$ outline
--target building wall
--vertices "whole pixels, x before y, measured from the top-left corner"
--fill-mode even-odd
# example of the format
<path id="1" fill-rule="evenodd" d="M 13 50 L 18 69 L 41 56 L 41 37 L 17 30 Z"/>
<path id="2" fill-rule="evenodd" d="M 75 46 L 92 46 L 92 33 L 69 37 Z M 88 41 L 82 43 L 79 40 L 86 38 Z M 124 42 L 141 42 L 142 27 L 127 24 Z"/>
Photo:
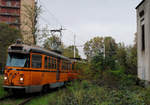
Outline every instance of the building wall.
<path id="1" fill-rule="evenodd" d="M 138 77 L 143 80 L 149 81 L 150 83 L 150 0 L 145 0 L 137 9 L 137 31 L 138 39 L 137 37 L 138 41 L 138 50 L 137 48 L 138 52 Z M 143 24 L 145 27 L 144 29 L 145 33 L 145 37 L 144 39 L 145 41 L 142 40 L 142 28 Z M 143 51 L 142 49 L 143 41 L 145 45 L 145 49 Z"/>
<path id="2" fill-rule="evenodd" d="M 21 30 L 23 35 L 24 41 L 24 42 L 29 44 L 33 44 L 33 39 L 32 28 L 33 26 L 31 21 L 34 21 L 34 19 L 35 18 L 31 19 L 32 16 L 31 11 L 34 12 L 33 9 L 34 11 L 35 1 L 36 0 L 21 0 L 21 19 L 20 17 L 21 21 Z"/>
<path id="3" fill-rule="evenodd" d="M 23 37 L 23 41 L 28 44 L 33 44 L 33 37 L 31 27 L 33 26 L 31 21 L 34 21 L 34 19 L 30 19 L 28 18 L 32 18 L 27 16 L 32 16 L 28 14 L 28 11 L 33 10 L 34 10 L 35 0 L 0 0 L 0 23 L 4 23 L 8 24 L 12 27 L 14 27 L 21 30 Z M 29 9 L 30 8 L 32 9 Z"/>
<path id="4" fill-rule="evenodd" d="M 20 0 L 0 0 L 0 22 L 3 23 L 9 24 L 9 25 L 18 29 L 20 28 Z"/>

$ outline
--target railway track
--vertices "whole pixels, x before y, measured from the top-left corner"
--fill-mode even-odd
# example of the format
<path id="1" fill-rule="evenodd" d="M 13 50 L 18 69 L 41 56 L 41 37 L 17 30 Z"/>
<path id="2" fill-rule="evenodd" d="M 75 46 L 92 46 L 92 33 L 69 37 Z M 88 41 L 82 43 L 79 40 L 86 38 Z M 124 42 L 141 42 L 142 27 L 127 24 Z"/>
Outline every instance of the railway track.
<path id="1" fill-rule="evenodd" d="M 37 97 L 42 97 L 50 93 L 50 91 L 47 92 L 47 93 L 33 93 L 33 94 L 27 94 L 26 96 L 16 96 L 16 95 L 8 95 L 8 96 L 4 96 L 4 97 L 0 98 L 0 103 L 3 102 L 7 101 L 7 100 L 12 100 L 12 101 L 16 99 L 18 99 L 18 98 L 22 100 L 23 101 L 18 104 L 17 105 L 25 105 L 30 102 L 31 100 Z M 53 91 L 57 91 L 58 89 L 54 89 Z M 52 92 L 52 91 L 51 92 Z M 0 104 L 1 105 L 1 104 Z M 16 105 L 16 104 L 15 105 Z"/>
<path id="2" fill-rule="evenodd" d="M 35 94 L 31 96 L 30 96 L 25 99 L 20 103 L 17 105 L 24 105 L 28 103 L 33 99 L 39 96 L 42 97 L 47 94 L 49 93 L 44 93 L 42 94 Z"/>
<path id="3" fill-rule="evenodd" d="M 5 96 L 0 98 L 0 102 L 11 98 L 14 96 L 10 95 L 7 95 L 9 96 Z"/>
<path id="4" fill-rule="evenodd" d="M 33 99 L 35 96 L 31 96 L 29 97 L 28 97 L 24 99 L 23 100 L 22 102 L 17 105 L 24 105 Z M 0 102 L 4 101 L 8 101 L 6 100 L 16 97 L 13 95 L 9 95 L 11 96 L 5 96 L 1 98 L 0 97 Z"/>
<path id="5" fill-rule="evenodd" d="M 25 100 L 18 104 L 19 105 L 24 105 L 31 101 L 34 97 L 34 96 L 30 97 L 25 99 Z"/>

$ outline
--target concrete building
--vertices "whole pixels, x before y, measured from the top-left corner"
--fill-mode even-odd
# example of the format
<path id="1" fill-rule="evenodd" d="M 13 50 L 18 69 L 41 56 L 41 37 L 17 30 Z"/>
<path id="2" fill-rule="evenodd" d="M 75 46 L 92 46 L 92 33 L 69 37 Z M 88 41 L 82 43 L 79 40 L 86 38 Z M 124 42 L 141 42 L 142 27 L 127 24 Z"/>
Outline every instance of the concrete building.
<path id="1" fill-rule="evenodd" d="M 23 37 L 24 41 L 27 43 L 28 43 L 32 44 L 33 42 L 33 37 L 30 26 L 32 26 L 31 19 L 29 19 L 27 10 L 30 8 L 31 9 L 33 9 L 35 4 L 35 0 L 0 0 L 0 23 L 4 23 L 8 24 L 12 27 L 14 27 L 21 30 Z"/>
<path id="2" fill-rule="evenodd" d="M 138 49 L 137 47 L 138 51 L 138 77 L 143 80 L 144 80 L 148 81 L 145 83 L 150 83 L 150 0 L 144 0 L 136 7 L 137 13 L 137 39 L 138 44 L 137 42 Z"/>

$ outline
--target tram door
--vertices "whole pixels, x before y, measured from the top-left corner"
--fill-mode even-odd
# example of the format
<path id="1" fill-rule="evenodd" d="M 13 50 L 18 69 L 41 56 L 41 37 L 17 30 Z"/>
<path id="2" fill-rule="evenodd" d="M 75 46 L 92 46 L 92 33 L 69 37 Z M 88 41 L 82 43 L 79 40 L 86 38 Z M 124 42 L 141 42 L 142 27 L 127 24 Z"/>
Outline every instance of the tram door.
<path id="1" fill-rule="evenodd" d="M 58 57 L 57 62 L 57 69 L 56 76 L 56 80 L 60 80 L 60 61 L 61 61 Z"/>
<path id="2" fill-rule="evenodd" d="M 40 71 L 42 67 L 42 56 L 37 54 L 32 54 L 32 62 L 31 60 L 32 65 L 31 68 L 32 66 L 31 77 L 32 85 L 39 85 L 41 82 L 41 78 L 42 72 L 40 72 Z"/>

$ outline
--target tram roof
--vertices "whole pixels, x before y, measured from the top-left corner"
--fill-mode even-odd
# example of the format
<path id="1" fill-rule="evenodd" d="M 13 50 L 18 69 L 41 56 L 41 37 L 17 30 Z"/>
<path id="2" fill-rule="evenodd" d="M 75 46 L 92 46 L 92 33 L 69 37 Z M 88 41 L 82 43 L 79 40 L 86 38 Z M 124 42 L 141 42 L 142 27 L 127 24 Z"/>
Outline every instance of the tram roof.
<path id="1" fill-rule="evenodd" d="M 23 44 L 15 44 L 11 45 L 8 49 L 8 52 L 12 52 L 23 53 L 31 53 L 29 52 L 36 53 L 45 54 L 46 55 L 55 57 L 70 61 L 75 61 L 71 59 L 62 55 L 52 51 L 42 48 L 41 47 L 32 45 L 32 46 L 27 45 Z M 19 47 L 17 48 L 22 47 L 22 50 L 18 49 L 12 49 L 13 47 L 17 47 L 15 48 Z"/>

